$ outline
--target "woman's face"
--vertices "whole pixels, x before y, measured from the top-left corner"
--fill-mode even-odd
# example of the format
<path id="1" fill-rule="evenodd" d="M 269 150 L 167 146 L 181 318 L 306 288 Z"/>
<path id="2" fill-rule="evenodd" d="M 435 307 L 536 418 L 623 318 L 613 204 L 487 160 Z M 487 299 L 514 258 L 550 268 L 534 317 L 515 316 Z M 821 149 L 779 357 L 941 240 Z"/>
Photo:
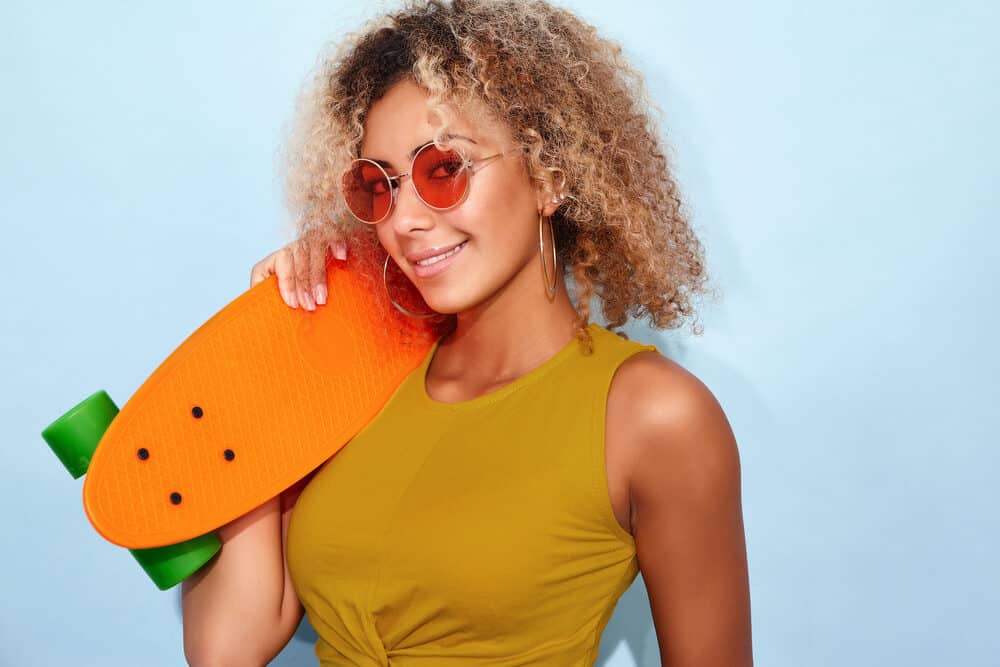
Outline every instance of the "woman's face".
<path id="1" fill-rule="evenodd" d="M 522 289 L 542 290 L 538 242 L 538 212 L 545 204 L 543 191 L 531 182 L 519 152 L 509 152 L 512 144 L 508 129 L 455 114 L 449 123 L 450 145 L 473 161 L 506 151 L 506 155 L 476 166 L 470 177 L 466 199 L 453 208 L 440 212 L 425 205 L 416 195 L 410 177 L 402 180 L 393 209 L 386 219 L 376 224 L 377 235 L 385 250 L 420 292 L 428 306 L 441 313 L 459 313 L 503 299 L 515 307 Z M 361 156 L 390 165 L 386 169 L 390 176 L 409 172 L 412 151 L 433 139 L 436 120 L 427 110 L 428 95 L 411 80 L 405 79 L 392 87 L 370 107 L 364 127 Z M 414 256 L 428 251 L 443 252 L 463 243 L 456 254 L 432 266 L 420 267 Z"/>

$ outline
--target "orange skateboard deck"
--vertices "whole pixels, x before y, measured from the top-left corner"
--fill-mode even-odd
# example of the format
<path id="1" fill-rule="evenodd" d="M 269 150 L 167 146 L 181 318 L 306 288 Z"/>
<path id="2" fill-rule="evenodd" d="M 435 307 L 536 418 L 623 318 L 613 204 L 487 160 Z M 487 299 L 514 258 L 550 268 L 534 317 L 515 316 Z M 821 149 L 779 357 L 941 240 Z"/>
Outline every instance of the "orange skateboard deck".
<path id="1" fill-rule="evenodd" d="M 435 338 L 425 321 L 388 319 L 379 311 L 373 295 L 351 271 L 331 262 L 327 270 L 328 302 L 314 311 L 290 308 L 281 300 L 274 275 L 248 290 L 203 324 L 163 361 L 113 419 L 94 451 L 83 487 L 84 510 L 96 530 L 110 542 L 135 550 L 178 543 L 210 532 L 280 494 L 336 453 L 379 412 L 406 375 L 422 361 Z"/>

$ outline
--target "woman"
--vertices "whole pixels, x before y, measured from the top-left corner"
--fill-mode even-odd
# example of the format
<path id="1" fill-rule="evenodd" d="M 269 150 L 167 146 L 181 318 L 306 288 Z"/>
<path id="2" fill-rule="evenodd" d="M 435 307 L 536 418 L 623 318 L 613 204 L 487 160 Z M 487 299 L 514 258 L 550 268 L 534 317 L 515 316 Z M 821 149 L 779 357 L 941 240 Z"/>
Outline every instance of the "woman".
<path id="1" fill-rule="evenodd" d="M 275 272 L 285 302 L 312 310 L 325 302 L 323 274 L 329 248 L 344 268 L 368 277 L 387 317 L 422 317 L 437 330 L 438 342 L 371 423 L 303 485 L 222 528 L 221 555 L 183 586 L 185 652 L 192 665 L 264 665 L 288 642 L 306 610 L 319 636 L 315 650 L 323 665 L 593 665 L 604 628 L 619 596 L 642 571 L 664 665 L 733 667 L 752 664 L 748 583 L 737 447 L 726 416 L 701 381 L 656 351 L 589 322 L 589 302 L 596 292 L 609 327 L 622 326 L 630 315 L 645 315 L 658 328 L 678 327 L 693 311 L 691 301 L 704 287 L 702 249 L 683 215 L 672 175 L 644 103 L 638 76 L 622 59 L 619 49 L 572 14 L 541 1 L 419 2 L 371 24 L 325 63 L 305 100 L 292 151 L 291 202 L 298 215 L 300 239 L 255 265 L 252 284 Z M 575 299 L 571 299 L 563 276 L 572 270 Z"/>

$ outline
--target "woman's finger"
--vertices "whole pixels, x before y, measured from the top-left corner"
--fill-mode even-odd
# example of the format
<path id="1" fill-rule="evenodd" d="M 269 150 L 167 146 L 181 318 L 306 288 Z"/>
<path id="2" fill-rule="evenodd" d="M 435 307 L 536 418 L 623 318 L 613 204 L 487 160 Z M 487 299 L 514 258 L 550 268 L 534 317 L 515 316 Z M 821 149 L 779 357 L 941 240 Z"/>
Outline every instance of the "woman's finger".
<path id="1" fill-rule="evenodd" d="M 287 305 L 291 307 L 297 307 L 297 301 L 295 297 L 293 261 L 289 249 L 285 246 L 266 257 L 254 265 L 251 271 L 251 288 L 272 275 L 276 276 L 280 295 Z"/>
<path id="2" fill-rule="evenodd" d="M 333 246 L 334 257 L 339 260 L 343 261 L 347 259 L 347 244 L 345 240 L 338 240 L 340 239 L 334 241 Z"/>
<path id="3" fill-rule="evenodd" d="M 312 243 L 308 249 L 309 255 L 308 280 L 307 287 L 311 288 L 315 303 L 321 305 L 326 303 L 327 292 L 326 289 L 326 260 L 329 250 L 325 243 Z"/>
<path id="4" fill-rule="evenodd" d="M 297 308 L 300 303 L 297 298 L 297 286 L 294 254 L 290 244 L 274 253 L 274 264 L 273 271 L 277 278 L 279 291 L 284 301 L 292 308 Z"/>
<path id="5" fill-rule="evenodd" d="M 266 278 L 273 273 L 273 263 L 274 253 L 254 264 L 251 270 L 250 283 L 251 288 Z"/>
<path id="6" fill-rule="evenodd" d="M 309 259 L 307 243 L 300 239 L 291 244 L 291 252 L 293 259 L 294 290 L 298 303 L 310 311 L 315 309 L 315 304 L 311 294 L 311 286 L 309 280 Z"/>

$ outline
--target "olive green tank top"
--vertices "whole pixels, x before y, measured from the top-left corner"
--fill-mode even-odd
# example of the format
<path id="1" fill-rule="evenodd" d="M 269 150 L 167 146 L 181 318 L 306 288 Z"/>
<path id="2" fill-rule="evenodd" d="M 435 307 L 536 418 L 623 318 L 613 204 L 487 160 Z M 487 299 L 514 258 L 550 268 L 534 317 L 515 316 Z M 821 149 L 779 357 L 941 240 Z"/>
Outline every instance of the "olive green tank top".
<path id="1" fill-rule="evenodd" d="M 620 595 L 631 585 L 638 571 L 634 539 L 615 519 L 608 491 L 604 446 L 606 400 L 613 373 L 629 355 L 657 348 L 626 340 L 596 324 L 588 325 L 595 345 L 589 356 L 575 339 L 537 368 L 493 392 L 466 401 L 447 403 L 431 399 L 425 388 L 426 371 L 438 345 L 434 344 L 418 368 L 407 376 L 377 416 L 317 472 L 297 501 L 288 532 L 287 559 L 294 586 L 318 635 L 315 651 L 322 665 L 433 667 L 492 665 L 591 666 L 596 661 L 601 635 Z"/>

